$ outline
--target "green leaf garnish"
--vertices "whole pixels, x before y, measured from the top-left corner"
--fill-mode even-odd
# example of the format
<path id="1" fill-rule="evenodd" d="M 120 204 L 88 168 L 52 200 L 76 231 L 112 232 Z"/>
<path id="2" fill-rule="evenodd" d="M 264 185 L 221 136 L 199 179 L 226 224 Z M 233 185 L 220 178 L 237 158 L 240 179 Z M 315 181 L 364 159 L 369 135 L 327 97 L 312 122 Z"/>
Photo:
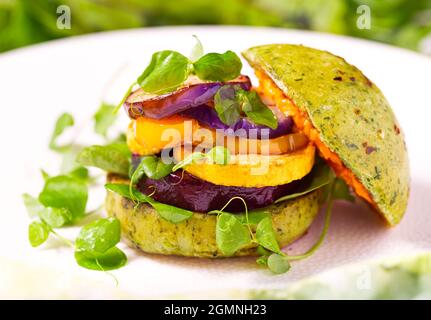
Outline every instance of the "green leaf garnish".
<path id="1" fill-rule="evenodd" d="M 194 212 L 169 205 L 158 202 L 150 197 L 140 192 L 134 188 L 124 184 L 106 184 L 105 188 L 133 201 L 137 201 L 143 203 L 147 203 L 153 207 L 158 213 L 161 217 L 170 222 L 176 224 L 180 223 L 192 217 Z"/>
<path id="2" fill-rule="evenodd" d="M 141 158 L 141 161 L 135 171 L 132 173 L 131 180 L 132 185 L 136 184 L 143 176 L 145 176 L 151 179 L 157 180 L 161 179 L 165 177 L 171 173 L 174 166 L 174 164 L 172 163 L 167 164 L 163 162 L 163 159 L 155 156 L 145 156 Z"/>
<path id="3" fill-rule="evenodd" d="M 244 113 L 250 120 L 256 124 L 266 126 L 272 129 L 276 129 L 278 125 L 278 121 L 271 109 L 262 102 L 256 91 L 246 91 L 237 86 L 227 86 L 227 85 L 220 88 L 214 96 L 214 101 L 215 109 L 220 120 L 227 125 L 231 126 L 241 119 L 241 113 Z"/>
<path id="4" fill-rule="evenodd" d="M 26 208 L 29 217 L 33 218 L 39 216 L 40 212 L 44 210 L 44 206 L 35 198 L 32 196 L 28 194 L 23 194 L 22 196 L 24 204 Z"/>
<path id="5" fill-rule="evenodd" d="M 241 113 L 240 106 L 237 100 L 235 88 L 231 86 L 222 86 L 217 92 L 214 97 L 214 106 L 220 120 L 225 124 L 231 126 L 235 124 L 240 119 Z"/>
<path id="6" fill-rule="evenodd" d="M 126 176 L 129 174 L 130 158 L 130 151 L 128 151 L 127 145 L 119 144 L 113 144 L 105 146 L 100 146 L 96 145 L 89 147 L 83 149 L 79 154 L 76 160 L 80 165 L 87 166 L 95 167 L 99 168 L 108 172 L 120 174 Z"/>
<path id="7" fill-rule="evenodd" d="M 127 262 L 127 257 L 123 251 L 116 247 L 113 247 L 108 250 L 102 254 L 95 254 L 84 251 L 75 251 L 75 259 L 78 265 L 87 269 L 98 271 L 108 271 L 118 269 L 124 266 Z"/>
<path id="8" fill-rule="evenodd" d="M 40 219 L 53 228 L 59 228 L 72 221 L 73 217 L 70 211 L 66 208 L 57 208 L 45 207 L 44 210 L 39 211 L 39 215 Z"/>
<path id="9" fill-rule="evenodd" d="M 103 218 L 88 224 L 82 228 L 75 242 L 75 258 L 78 264 L 83 267 L 91 270 L 106 271 L 120 268 L 127 263 L 127 257 L 121 250 L 114 246 L 119 243 L 121 236 L 121 228 L 119 220 L 115 218 Z"/>
<path id="10" fill-rule="evenodd" d="M 261 100 L 259 96 L 256 91 L 251 91 L 239 90 L 237 93 L 238 99 L 240 102 L 242 110 L 250 120 L 257 124 L 266 126 L 272 129 L 276 129 L 278 126 L 278 121 L 274 114 Z"/>
<path id="11" fill-rule="evenodd" d="M 344 180 L 340 179 L 336 179 L 335 182 L 334 190 L 333 194 L 333 198 L 339 200 L 345 200 L 350 202 L 354 202 L 355 200 L 354 196 L 350 193 L 350 190 L 348 186 Z"/>
<path id="12" fill-rule="evenodd" d="M 242 222 L 240 223 L 246 224 L 248 223 L 249 225 L 254 227 L 258 225 L 264 218 L 271 218 L 271 216 L 270 212 L 264 209 L 258 209 L 248 212 L 248 217 L 244 214 L 235 214 L 237 218 Z"/>
<path id="13" fill-rule="evenodd" d="M 137 80 L 137 82 L 144 91 L 150 93 L 155 93 L 159 94 L 168 92 L 174 90 L 186 80 L 190 72 L 191 64 L 188 58 L 177 52 L 168 50 L 153 53 L 150 64 L 148 66 Z"/>
<path id="14" fill-rule="evenodd" d="M 46 180 L 45 185 L 42 191 L 39 195 L 39 202 L 46 207 L 64 209 L 68 210 L 74 219 L 82 217 L 84 215 L 88 197 L 88 189 L 85 183 L 69 176 L 55 176 L 57 177 L 52 177 Z"/>
<path id="15" fill-rule="evenodd" d="M 272 221 L 270 217 L 264 217 L 258 224 L 256 228 L 256 242 L 260 245 L 266 249 L 276 253 L 280 253 L 280 250 L 276 236 L 276 235 L 273 228 Z"/>
<path id="16" fill-rule="evenodd" d="M 84 182 L 87 182 L 89 178 L 89 172 L 87 168 L 83 167 L 79 166 L 81 167 L 77 167 L 68 173 L 67 175 L 71 177 L 75 178 Z"/>
<path id="17" fill-rule="evenodd" d="M 59 152 L 63 152 L 70 147 L 70 145 L 60 146 L 57 144 L 57 140 L 67 128 L 73 126 L 74 124 L 74 119 L 72 115 L 68 113 L 63 113 L 57 120 L 50 141 L 49 145 L 50 149 Z"/>
<path id="18" fill-rule="evenodd" d="M 234 79 L 239 76 L 242 68 L 242 64 L 240 59 L 233 51 L 227 51 L 223 54 L 215 53 L 209 53 L 203 56 L 193 64 L 194 72 L 199 78 L 203 80 L 222 81 L 226 81 Z"/>
<path id="19" fill-rule="evenodd" d="M 115 218 L 106 218 L 102 219 L 99 219 L 88 224 L 83 227 L 80 232 L 76 240 L 75 246 L 78 251 L 86 251 L 87 253 L 98 254 L 104 253 L 116 245 L 120 241 L 121 235 L 121 228 L 119 220 Z"/>
<path id="20" fill-rule="evenodd" d="M 217 246 L 224 255 L 229 256 L 233 255 L 237 251 L 247 245 L 251 243 L 252 239 L 249 232 L 249 229 L 236 218 L 235 215 L 229 213 L 223 212 L 217 216 L 216 231 L 216 240 Z"/>
<path id="21" fill-rule="evenodd" d="M 274 273 L 275 274 L 281 274 L 285 273 L 289 271 L 291 267 L 288 256 L 283 255 L 281 254 L 273 253 L 266 259 L 266 263 L 270 271 Z"/>
<path id="22" fill-rule="evenodd" d="M 37 221 L 33 221 L 29 226 L 28 231 L 28 238 L 30 243 L 33 247 L 37 247 L 44 243 L 48 238 L 50 232 L 50 228 L 45 224 L 42 222 Z"/>
<path id="23" fill-rule="evenodd" d="M 193 36 L 195 40 L 195 44 L 191 51 L 190 56 L 190 60 L 194 62 L 198 60 L 199 58 L 203 56 L 204 52 L 203 46 L 201 42 L 197 36 L 195 35 L 193 35 Z"/>
<path id="24" fill-rule="evenodd" d="M 205 156 L 211 163 L 221 165 L 227 165 L 230 161 L 231 156 L 230 152 L 227 148 L 220 146 L 215 146 L 205 154 Z"/>
<path id="25" fill-rule="evenodd" d="M 182 160 L 177 163 L 172 169 L 173 172 L 177 170 L 193 163 L 197 163 L 201 160 L 208 160 L 209 163 L 221 165 L 225 165 L 229 163 L 231 158 L 230 150 L 221 146 L 215 146 L 206 153 L 196 152 L 189 155 Z"/>
<path id="26" fill-rule="evenodd" d="M 312 178 L 311 183 L 306 186 L 295 193 L 284 196 L 276 200 L 275 203 L 278 203 L 284 201 L 293 199 L 307 194 L 311 192 L 326 186 L 330 184 L 335 179 L 335 175 L 332 170 L 325 162 L 321 161 L 314 166 L 310 174 Z"/>
<path id="27" fill-rule="evenodd" d="M 112 105 L 106 103 L 102 103 L 97 111 L 93 116 L 94 120 L 94 128 L 95 132 L 102 136 L 106 138 L 109 129 L 115 122 L 117 118 L 117 116 L 115 112 L 116 107 Z"/>

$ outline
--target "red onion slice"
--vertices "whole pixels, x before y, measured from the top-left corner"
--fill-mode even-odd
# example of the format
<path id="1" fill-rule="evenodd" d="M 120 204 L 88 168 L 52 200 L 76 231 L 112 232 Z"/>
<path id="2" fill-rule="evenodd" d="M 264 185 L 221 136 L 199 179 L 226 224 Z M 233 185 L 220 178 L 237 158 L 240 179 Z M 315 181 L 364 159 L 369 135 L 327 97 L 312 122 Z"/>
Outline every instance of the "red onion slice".
<path id="1" fill-rule="evenodd" d="M 173 92 L 161 95 L 145 93 L 141 88 L 135 91 L 125 100 L 124 107 L 130 118 L 135 119 L 142 116 L 155 119 L 160 119 L 186 110 L 207 103 L 212 100 L 217 91 L 224 85 L 238 85 L 245 90 L 250 90 L 251 84 L 249 77 L 242 75 L 235 79 L 227 82 L 205 82 L 200 80 L 195 77 L 190 77 L 184 85 Z"/>
<path id="2" fill-rule="evenodd" d="M 214 108 L 204 105 L 196 107 L 190 108 L 180 114 L 197 120 L 201 124 L 212 129 L 220 129 L 224 130 L 225 134 L 248 138 L 250 138 L 250 135 L 251 130 L 256 130 L 256 135 L 251 137 L 252 138 L 256 138 L 267 137 L 271 139 L 287 134 L 291 133 L 293 126 L 293 121 L 291 117 L 283 115 L 280 111 L 279 113 L 275 112 L 278 119 L 278 126 L 275 130 L 262 125 L 257 125 L 250 121 L 246 118 L 242 118 L 233 125 L 229 126 L 222 122 L 219 118 L 217 113 Z M 261 131 L 265 129 L 268 131 Z"/>

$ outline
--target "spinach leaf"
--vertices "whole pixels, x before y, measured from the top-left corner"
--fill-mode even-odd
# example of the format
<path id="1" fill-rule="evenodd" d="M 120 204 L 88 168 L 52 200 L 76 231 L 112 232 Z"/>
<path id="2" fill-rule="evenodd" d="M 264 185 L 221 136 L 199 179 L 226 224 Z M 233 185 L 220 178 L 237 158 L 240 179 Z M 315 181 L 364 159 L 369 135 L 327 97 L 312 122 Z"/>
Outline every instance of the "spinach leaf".
<path id="1" fill-rule="evenodd" d="M 272 129 L 276 129 L 278 125 L 278 121 L 274 114 L 261 100 L 259 96 L 256 91 L 251 91 L 239 90 L 237 93 L 238 101 L 240 102 L 242 111 L 246 114 L 246 116 L 256 124 L 263 125 L 268 127 Z"/>
<path id="2" fill-rule="evenodd" d="M 115 122 L 117 118 L 117 116 L 115 113 L 115 106 L 106 103 L 102 103 L 97 111 L 93 116 L 94 120 L 94 128 L 95 132 L 102 136 L 106 138 L 108 131 L 110 128 Z"/>
<path id="3" fill-rule="evenodd" d="M 165 50 L 153 54 L 150 64 L 148 66 L 137 80 L 137 82 L 145 92 L 161 94 L 174 90 L 186 80 L 190 72 L 191 64 L 188 58 L 177 52 L 173 51 Z"/>
<path id="4" fill-rule="evenodd" d="M 247 245 L 252 241 L 248 228 L 239 221 L 235 216 L 235 215 L 223 212 L 217 216 L 216 231 L 216 240 L 217 246 L 224 255 L 229 256 L 233 255 L 237 251 Z"/>
<path id="5" fill-rule="evenodd" d="M 75 259 L 78 265 L 87 269 L 99 271 L 108 271 L 118 269 L 124 266 L 127 262 L 127 257 L 123 251 L 116 247 L 113 247 L 101 254 L 96 254 L 85 251 L 75 251 Z"/>
<path id="6" fill-rule="evenodd" d="M 75 246 L 78 251 L 85 251 L 89 253 L 96 254 L 100 254 L 104 253 L 116 245 L 120 241 L 121 235 L 121 228 L 119 220 L 115 218 L 103 218 L 92 222 L 84 226 L 81 230 L 76 240 Z"/>
<path id="7" fill-rule="evenodd" d="M 157 201 L 133 188 L 131 188 L 127 185 L 121 184 L 106 184 L 105 188 L 131 200 L 140 202 L 147 203 L 153 207 L 158 213 L 162 218 L 172 223 L 177 224 L 182 222 L 192 217 L 194 212 L 187 210 L 183 209 L 173 206 L 157 202 Z"/>
<path id="8" fill-rule="evenodd" d="M 226 81 L 234 79 L 239 76 L 242 68 L 242 64 L 240 59 L 233 51 L 227 51 L 223 54 L 215 53 L 209 53 L 203 56 L 193 64 L 195 74 L 201 79 L 203 80 L 222 81 Z"/>
<path id="9" fill-rule="evenodd" d="M 59 152 L 63 152 L 70 147 L 70 145 L 60 146 L 57 144 L 57 140 L 60 135 L 69 127 L 73 126 L 74 124 L 74 119 L 72 115 L 68 113 L 64 113 L 57 119 L 54 130 L 51 137 L 49 145 L 50 149 Z"/>
<path id="10" fill-rule="evenodd" d="M 266 249 L 276 253 L 280 253 L 280 250 L 276 235 L 273 228 L 272 221 L 270 217 L 266 217 L 260 221 L 256 228 L 256 242 L 260 245 Z"/>
<path id="11" fill-rule="evenodd" d="M 37 247 L 44 243 L 48 238 L 50 232 L 50 228 L 45 224 L 43 222 L 35 221 L 29 225 L 28 232 L 28 238 L 30 243 L 32 247 Z"/>
<path id="12" fill-rule="evenodd" d="M 46 207 L 59 208 L 63 208 L 69 211 L 73 218 L 74 219 L 81 217 L 84 215 L 88 197 L 87 185 L 80 180 L 67 176 L 55 176 L 57 177 L 52 177 L 46 180 L 45 185 L 42 191 L 39 195 L 39 202 Z"/>
<path id="13" fill-rule="evenodd" d="M 240 106 L 237 100 L 235 88 L 231 86 L 222 86 L 217 92 L 214 97 L 214 106 L 220 120 L 226 125 L 231 126 L 235 124 L 239 119 L 240 121 L 241 113 Z"/>
<path id="14" fill-rule="evenodd" d="M 95 167 L 99 168 L 108 172 L 115 173 L 127 176 L 129 172 L 130 160 L 130 153 L 127 148 L 127 145 L 121 144 L 110 144 L 112 145 L 102 146 L 96 145 L 85 148 L 80 152 L 76 160 L 80 165 L 87 166 Z"/>

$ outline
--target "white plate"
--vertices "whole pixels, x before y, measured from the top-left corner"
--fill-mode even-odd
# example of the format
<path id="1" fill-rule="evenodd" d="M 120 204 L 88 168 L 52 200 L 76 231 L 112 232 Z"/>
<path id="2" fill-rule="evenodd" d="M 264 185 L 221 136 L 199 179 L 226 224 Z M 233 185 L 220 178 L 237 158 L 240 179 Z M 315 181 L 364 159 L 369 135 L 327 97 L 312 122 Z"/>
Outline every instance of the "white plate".
<path id="1" fill-rule="evenodd" d="M 1 207 L 2 228 L 0 234 L 0 297 L 80 297 L 91 298 L 183 296 L 190 293 L 205 299 L 207 292 L 221 292 L 232 289 L 283 287 L 294 281 L 334 267 L 363 260 L 431 249 L 431 154 L 430 150 L 431 88 L 431 59 L 409 51 L 366 41 L 324 34 L 278 29 L 231 27 L 176 27 L 123 31 L 97 34 L 57 41 L 18 50 L 0 55 L 1 157 L 2 178 Z M 83 130 L 79 137 L 85 142 L 91 140 L 91 116 L 102 98 L 112 101 L 118 99 L 128 85 L 144 69 L 152 52 L 169 48 L 188 54 L 193 42 L 192 34 L 198 35 L 207 51 L 242 50 L 254 45 L 269 43 L 297 43 L 328 50 L 343 57 L 358 67 L 381 88 L 391 104 L 406 134 L 411 163 L 411 196 L 407 214 L 399 226 L 390 230 L 384 227 L 377 217 L 362 204 L 337 203 L 329 234 L 323 247 L 311 258 L 294 264 L 291 272 L 281 276 L 273 276 L 267 271 L 255 266 L 253 259 L 204 260 L 145 255 L 126 248 L 130 262 L 125 268 L 114 272 L 120 283 L 117 288 L 110 277 L 105 274 L 82 269 L 75 264 L 72 251 L 58 246 L 52 242 L 40 249 L 32 249 L 27 242 L 28 220 L 20 196 L 24 191 L 37 195 L 43 184 L 38 169 L 42 167 L 54 174 L 58 168 L 58 159 L 48 151 L 47 144 L 56 117 L 65 110 L 73 113 Z M 307 236 L 293 246 L 295 251 L 305 250 L 313 241 L 322 223 L 318 219 Z M 127 119 L 123 114 L 121 124 L 125 130 Z M 77 230 L 66 230 L 67 235 L 73 235 Z M 235 297 L 230 290 L 228 297 Z"/>

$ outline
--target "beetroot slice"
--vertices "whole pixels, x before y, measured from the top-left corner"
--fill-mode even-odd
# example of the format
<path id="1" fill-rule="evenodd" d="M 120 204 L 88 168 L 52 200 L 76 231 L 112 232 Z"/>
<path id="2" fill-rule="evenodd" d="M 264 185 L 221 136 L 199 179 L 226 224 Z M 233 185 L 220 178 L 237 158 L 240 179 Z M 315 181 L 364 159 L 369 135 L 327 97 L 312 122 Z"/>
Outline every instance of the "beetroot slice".
<path id="1" fill-rule="evenodd" d="M 200 80 L 190 79 L 184 85 L 173 92 L 161 95 L 151 94 L 146 93 L 141 89 L 134 91 L 126 100 L 124 104 L 125 109 L 130 118 L 135 119 L 141 116 L 156 119 L 161 119 L 200 105 L 205 104 L 212 100 L 214 96 L 221 87 L 225 85 L 238 85 L 245 90 L 250 90 L 251 84 L 249 77 L 242 75 L 235 79 L 227 82 L 204 82 Z"/>
<path id="2" fill-rule="evenodd" d="M 248 210 L 252 210 L 265 207 L 271 204 L 277 199 L 285 195 L 295 192 L 299 186 L 306 183 L 306 178 L 283 185 L 258 188 L 251 188 L 227 186 L 216 185 L 198 178 L 185 171 L 179 170 L 174 172 L 162 179 L 156 180 L 145 178 L 138 183 L 138 189 L 145 194 L 150 195 L 156 200 L 160 202 L 196 212 L 208 212 L 212 210 L 220 210 L 232 197 L 241 197 L 246 201 Z M 228 212 L 244 212 L 245 210 L 242 200 L 233 200 L 225 210 Z"/>

